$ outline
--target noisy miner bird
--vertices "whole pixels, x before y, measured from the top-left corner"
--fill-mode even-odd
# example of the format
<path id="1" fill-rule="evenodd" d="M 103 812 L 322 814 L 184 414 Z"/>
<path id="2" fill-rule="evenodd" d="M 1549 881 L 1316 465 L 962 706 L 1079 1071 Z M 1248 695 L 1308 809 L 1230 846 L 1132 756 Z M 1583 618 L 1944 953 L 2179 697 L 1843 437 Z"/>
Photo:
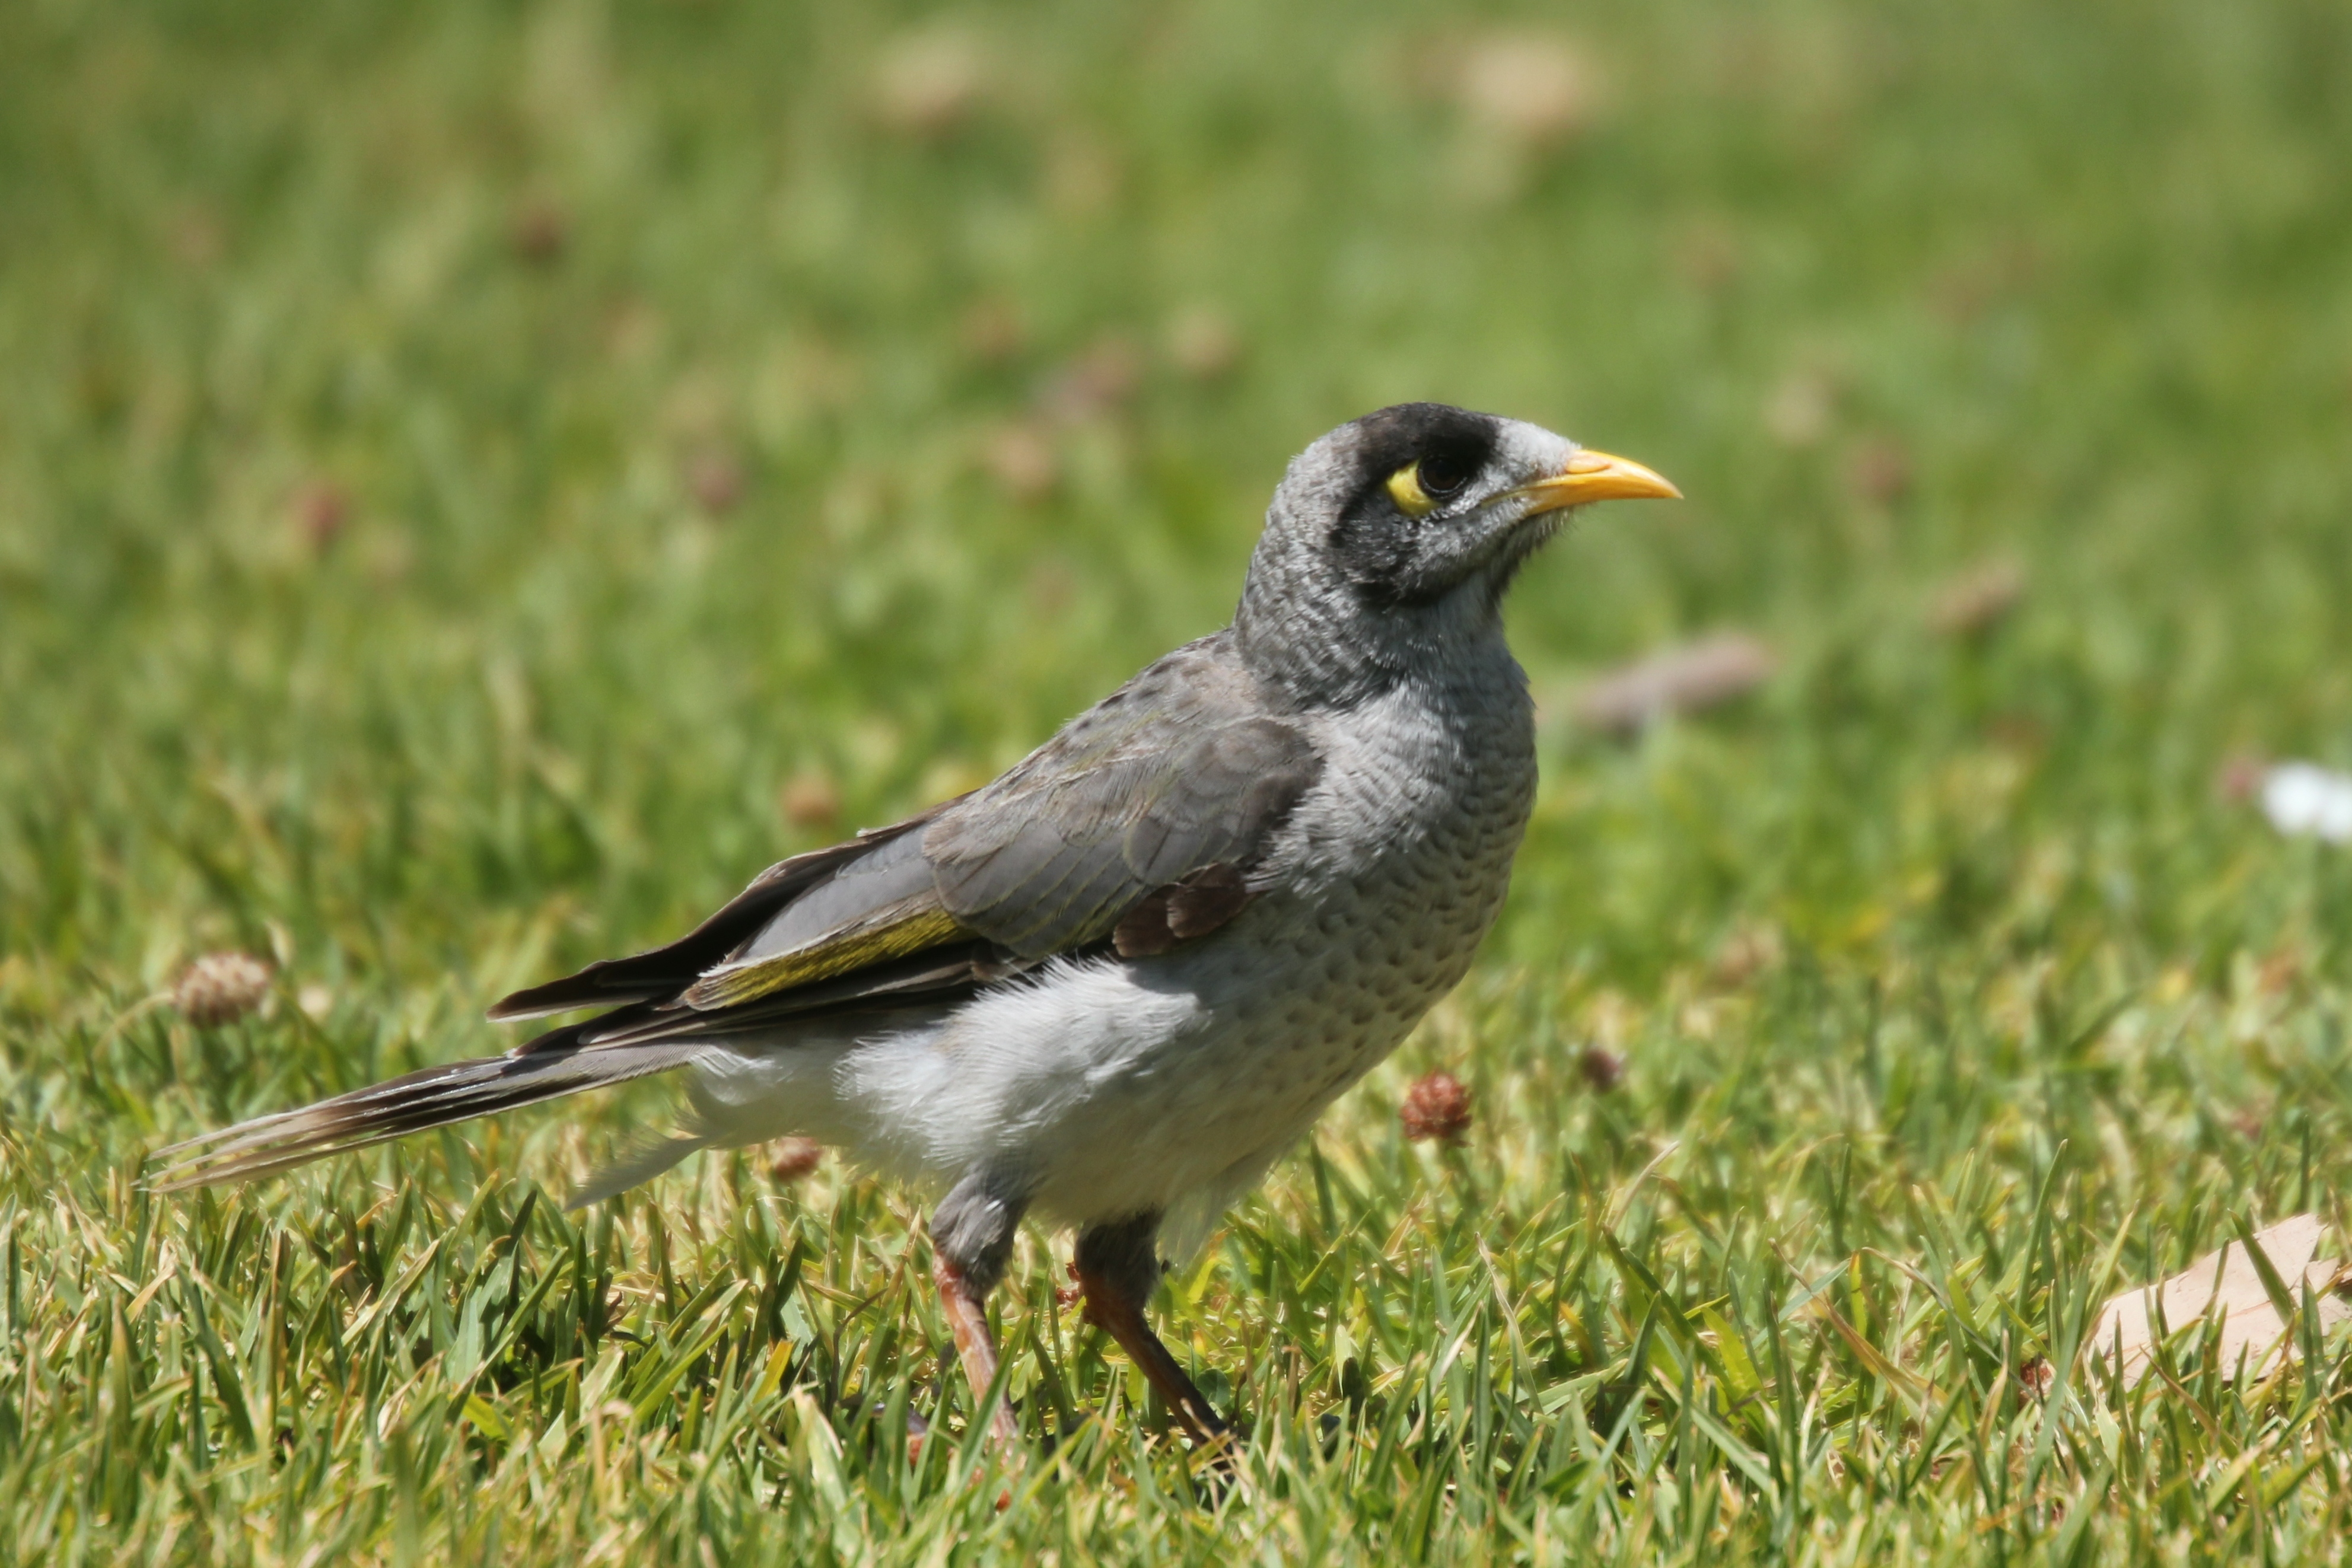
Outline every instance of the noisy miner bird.
<path id="1" fill-rule="evenodd" d="M 1144 1318 L 1168 1247 L 1180 1255 L 1463 977 L 1502 902 L 1536 786 L 1531 701 L 1499 618 L 1506 588 L 1570 508 L 1602 499 L 1678 496 L 1653 471 L 1510 419 L 1421 402 L 1386 408 L 1331 431 L 1292 462 L 1274 497 L 1231 625 L 1159 659 L 992 783 L 845 843 L 782 860 L 682 939 L 507 997 L 488 1016 L 511 1020 L 601 1008 L 495 1058 L 433 1068 L 180 1145 L 158 1185 L 183 1187 L 257 1176 L 397 1136 L 669 1070 L 687 1069 L 688 1128 L 590 1184 L 574 1207 L 633 1186 L 694 1151 L 804 1134 L 943 1196 L 929 1222 L 937 1286 L 976 1401 L 986 1400 L 997 1370 L 984 1311 L 1025 1214 L 1072 1226 L 1087 1316 L 1125 1348 L 1195 1441 L 1227 1428 Z M 1016 1434 L 1003 1403 L 988 1413 L 1001 1441 Z"/>

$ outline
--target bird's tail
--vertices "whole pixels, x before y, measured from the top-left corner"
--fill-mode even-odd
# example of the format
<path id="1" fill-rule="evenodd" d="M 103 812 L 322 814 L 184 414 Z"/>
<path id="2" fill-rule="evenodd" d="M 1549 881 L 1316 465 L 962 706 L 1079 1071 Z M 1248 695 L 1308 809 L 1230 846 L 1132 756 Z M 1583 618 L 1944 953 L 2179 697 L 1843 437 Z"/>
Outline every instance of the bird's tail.
<path id="1" fill-rule="evenodd" d="M 160 1150 L 154 1158 L 170 1161 L 152 1180 L 156 1190 L 166 1191 L 250 1179 L 415 1132 L 462 1122 L 672 1069 L 693 1060 L 703 1049 L 693 1041 L 667 1040 L 638 1045 L 545 1049 L 432 1067 L 298 1109 L 260 1117 Z M 695 1140 L 656 1166 L 641 1157 L 627 1163 L 637 1181 L 656 1173 L 702 1144 Z"/>

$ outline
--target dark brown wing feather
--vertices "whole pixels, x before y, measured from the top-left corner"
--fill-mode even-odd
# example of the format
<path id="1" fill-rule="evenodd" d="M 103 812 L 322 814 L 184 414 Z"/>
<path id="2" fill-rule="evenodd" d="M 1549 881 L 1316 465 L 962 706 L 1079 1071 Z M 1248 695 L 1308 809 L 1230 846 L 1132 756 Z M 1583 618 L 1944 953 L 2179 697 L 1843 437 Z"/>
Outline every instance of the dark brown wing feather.
<path id="1" fill-rule="evenodd" d="M 735 897 L 687 935 L 661 947 L 630 956 L 594 962 L 572 975 L 513 993 L 495 1004 L 487 1014 L 492 1020 L 504 1021 L 675 996 L 760 935 L 779 914 L 816 885 L 890 840 L 924 825 L 954 803 L 951 800 L 889 827 L 865 831 L 845 842 L 792 857 L 767 869 Z"/>
<path id="2" fill-rule="evenodd" d="M 624 1009 L 580 1025 L 579 1042 L 586 1046 L 638 1045 L 674 1038 L 703 1040 L 761 1030 L 782 1023 L 825 1017 L 896 1011 L 962 1000 L 982 987 L 1008 979 L 1036 967 L 1037 961 L 1022 959 L 992 943 L 975 942 L 929 950 L 833 979 L 800 985 L 752 1001 L 706 1012 L 685 1006 Z"/>

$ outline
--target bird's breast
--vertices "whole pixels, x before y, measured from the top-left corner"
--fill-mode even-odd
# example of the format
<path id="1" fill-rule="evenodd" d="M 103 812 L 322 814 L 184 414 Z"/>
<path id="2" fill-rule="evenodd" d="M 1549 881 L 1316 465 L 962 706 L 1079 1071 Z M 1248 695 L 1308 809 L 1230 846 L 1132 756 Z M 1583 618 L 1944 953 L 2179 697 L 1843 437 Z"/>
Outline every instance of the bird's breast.
<path id="1" fill-rule="evenodd" d="M 1532 712 L 1517 680 L 1477 704 L 1405 692 L 1327 726 L 1320 737 L 1327 764 L 1315 789 L 1301 800 L 1256 878 L 1265 890 L 1222 942 L 1227 973 L 1207 988 L 1236 1074 L 1247 1077 L 1271 1113 L 1318 1107 L 1384 1056 L 1464 975 L 1500 908 L 1535 795 Z"/>
<path id="2" fill-rule="evenodd" d="M 1536 777 L 1531 703 L 1515 677 L 1471 692 L 1406 687 L 1323 723 L 1317 737 L 1326 762 L 1317 788 L 1302 800 L 1266 868 L 1309 899 L 1374 898 L 1387 891 L 1490 888 L 1497 898 L 1532 805 Z M 1396 911 L 1410 925 L 1412 912 Z"/>

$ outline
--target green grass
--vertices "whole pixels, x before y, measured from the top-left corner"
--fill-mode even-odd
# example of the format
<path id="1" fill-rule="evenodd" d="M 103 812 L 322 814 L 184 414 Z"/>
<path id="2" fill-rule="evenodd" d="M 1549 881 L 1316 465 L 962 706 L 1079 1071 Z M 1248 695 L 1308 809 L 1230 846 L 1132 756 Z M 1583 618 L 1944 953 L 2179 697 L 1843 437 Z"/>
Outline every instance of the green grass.
<path id="1" fill-rule="evenodd" d="M 2352 1349 L 2339 1337 L 2258 1387 L 2232 1384 L 2191 1334 L 2170 1378 L 2123 1391 L 2068 1355 L 2100 1298 L 2352 1185 L 2352 864 L 2214 793 L 2233 751 L 2352 761 L 2352 16 L 2333 0 L 1593 4 L 1558 22 L 1603 87 L 1590 125 L 1550 149 L 1479 127 L 1444 91 L 1468 16 L 1405 5 L 1031 5 L 926 17 L 881 5 L 21 3 L 0 6 L 0 1550 L 7 1563 L 1115 1561 L 2343 1561 L 2352 1536 Z M 1782 671 L 1745 704 L 1617 746 L 1547 725 L 1544 790 L 1508 909 L 1474 977 L 1163 1293 L 1163 1321 L 1253 1434 L 1230 1479 L 1193 1478 L 1127 1367 L 1055 1303 L 1063 1241 L 1029 1235 L 1000 1302 L 1034 1464 L 1006 1481 L 969 1444 L 911 1196 L 836 1169 L 781 1186 L 757 1155 L 707 1158 L 600 1212 L 562 1217 L 549 1196 L 664 1104 L 656 1092 L 431 1136 L 233 1194 L 155 1197 L 141 1158 L 173 1137 L 505 1040 L 478 1013 L 502 989 L 669 934 L 779 854 L 819 841 L 816 779 L 854 827 L 984 778 L 1158 651 L 1221 622 L 1281 461 L 1339 419 L 1418 395 L 1513 413 L 1657 465 L 1693 499 L 1591 516 L 1517 591 L 1513 636 L 1543 693 L 1665 640 L 1738 624 L 1773 642 Z M 152 1003 L 194 955 L 230 946 L 279 966 L 267 1013 L 206 1030 Z M 939 136 L 877 114 L 876 70 L 976 50 L 977 100 Z M 1978 638 L 1931 630 L 1935 585 L 1990 559 L 2022 567 L 2022 607 Z M 1396 1099 L 1434 1065 L 1471 1082 L 1478 1121 L 1456 1151 L 1402 1143 Z M 1170 346 L 1201 310 L 1230 325 L 1238 361 L 1203 378 Z M 1629 1063 L 1613 1093 L 1579 1073 L 1594 1044 Z M 1055 485 L 1012 476 L 1025 446 L 1053 455 Z M 906 1408 L 947 1435 L 908 1461 Z"/>

